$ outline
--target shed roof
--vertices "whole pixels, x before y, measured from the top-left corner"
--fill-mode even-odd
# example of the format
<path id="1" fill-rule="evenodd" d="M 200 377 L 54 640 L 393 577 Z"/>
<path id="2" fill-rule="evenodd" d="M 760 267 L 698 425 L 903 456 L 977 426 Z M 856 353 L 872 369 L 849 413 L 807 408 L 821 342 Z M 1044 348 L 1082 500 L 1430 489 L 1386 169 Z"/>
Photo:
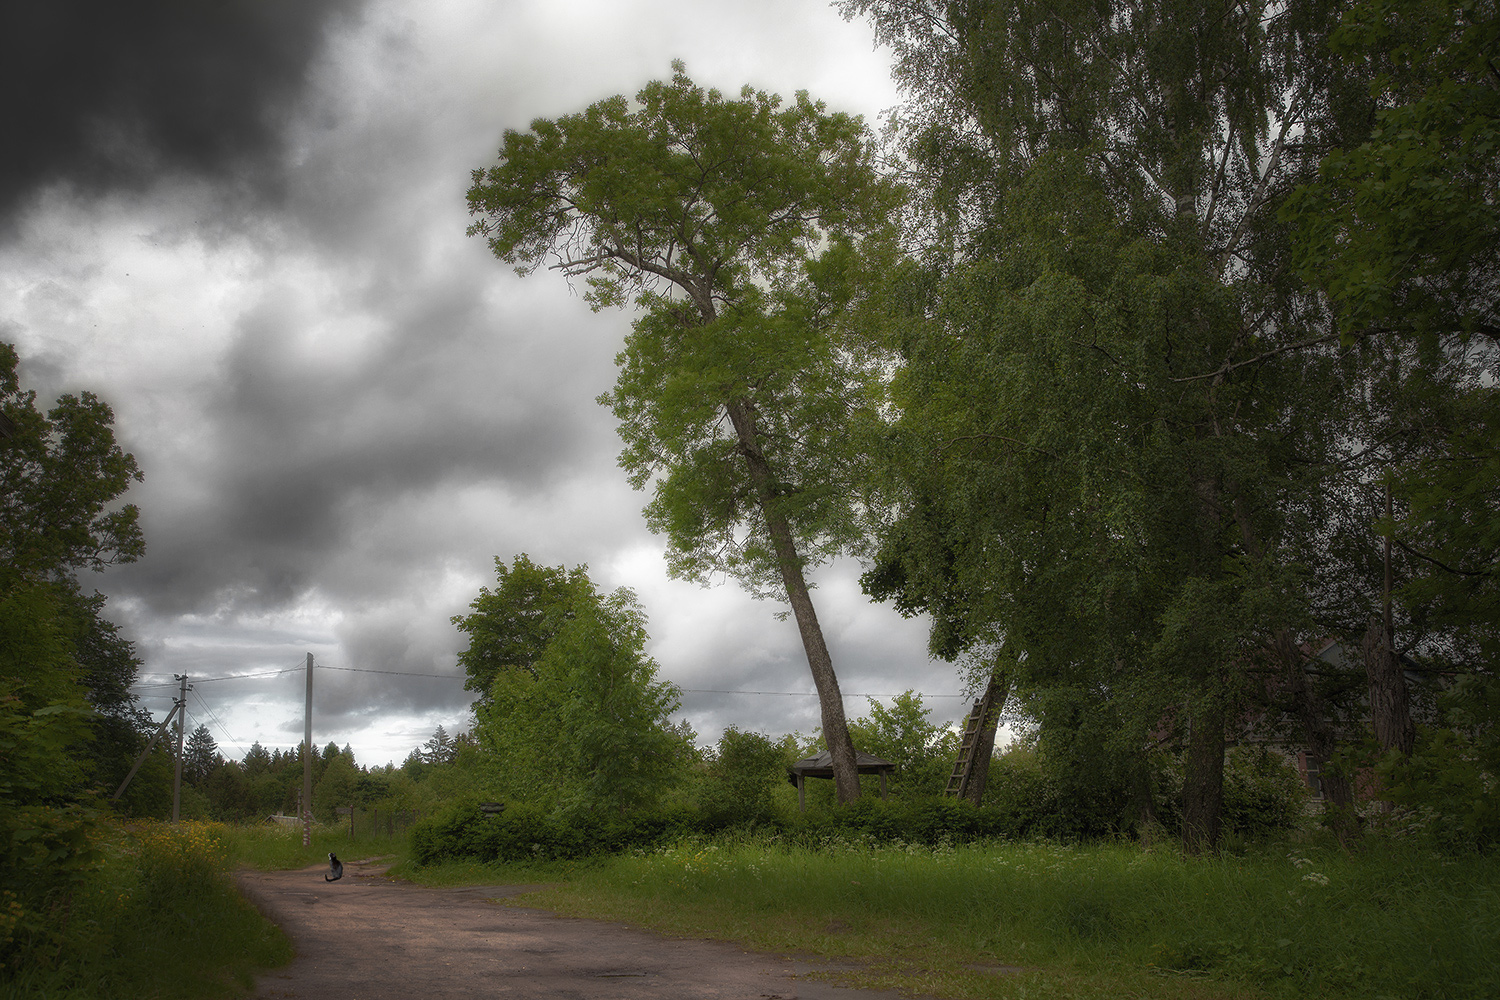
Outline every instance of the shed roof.
<path id="1" fill-rule="evenodd" d="M 826 750 L 818 754 L 798 761 L 788 768 L 788 781 L 796 785 L 797 776 L 821 778 L 833 778 L 832 753 Z M 856 762 L 858 774 L 876 774 L 893 771 L 895 764 L 861 751 L 856 751 Z"/>

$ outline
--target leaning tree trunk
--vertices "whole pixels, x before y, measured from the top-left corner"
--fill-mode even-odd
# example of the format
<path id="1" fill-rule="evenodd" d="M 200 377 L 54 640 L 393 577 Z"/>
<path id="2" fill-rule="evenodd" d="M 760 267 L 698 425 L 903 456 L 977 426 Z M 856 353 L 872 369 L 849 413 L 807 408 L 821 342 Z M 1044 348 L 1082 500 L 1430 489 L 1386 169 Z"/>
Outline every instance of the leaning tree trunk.
<path id="1" fill-rule="evenodd" d="M 993 753 L 998 724 L 1009 692 L 1009 676 L 1007 672 L 999 669 L 998 661 L 993 669 L 982 699 L 989 707 L 986 717 L 981 721 L 970 756 L 969 774 L 960 797 L 976 806 L 981 805 L 987 782 L 989 763 Z"/>
<path id="2" fill-rule="evenodd" d="M 802 569 L 790 525 L 777 508 L 775 478 L 759 443 L 754 407 L 747 399 L 734 399 L 726 407 L 739 440 L 738 448 L 745 461 L 777 559 L 778 565 L 800 634 L 819 699 L 824 738 L 831 753 L 837 801 L 844 803 L 859 799 L 860 792 L 856 754 L 848 729 L 839 685 Z"/>
<path id="3" fill-rule="evenodd" d="M 1217 694 L 1212 696 L 1190 716 L 1190 729 L 1185 767 L 1183 799 L 1183 840 L 1185 849 L 1193 855 L 1216 849 L 1220 837 L 1224 766 L 1226 753 L 1225 712 L 1223 701 Z"/>

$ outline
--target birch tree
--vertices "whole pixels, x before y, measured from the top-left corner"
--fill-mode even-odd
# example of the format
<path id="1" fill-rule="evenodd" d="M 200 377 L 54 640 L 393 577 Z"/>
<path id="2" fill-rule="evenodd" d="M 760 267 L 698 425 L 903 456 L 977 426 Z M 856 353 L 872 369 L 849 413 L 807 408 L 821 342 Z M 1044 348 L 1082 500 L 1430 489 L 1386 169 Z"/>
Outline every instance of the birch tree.
<path id="1" fill-rule="evenodd" d="M 1121 745 L 1140 751 L 1168 719 L 1187 748 L 1184 839 L 1196 851 L 1217 839 L 1225 744 L 1257 669 L 1305 680 L 1296 642 L 1274 642 L 1308 627 L 1306 560 L 1323 514 L 1320 484 L 1352 371 L 1321 299 L 1296 278 L 1274 211 L 1331 147 L 1368 127 L 1370 105 L 1361 80 L 1325 55 L 1340 7 L 1320 0 L 1267 4 L 1214 0 L 1034 3 L 1029 0 L 848 0 L 846 15 L 867 15 L 897 56 L 896 75 L 910 96 L 894 135 L 910 169 L 924 180 L 912 227 L 927 247 L 909 281 L 897 394 L 902 410 L 894 498 L 905 514 L 892 526 L 877 579 L 973 642 L 1006 643 L 1024 685 L 1077 692 L 1122 719 Z"/>

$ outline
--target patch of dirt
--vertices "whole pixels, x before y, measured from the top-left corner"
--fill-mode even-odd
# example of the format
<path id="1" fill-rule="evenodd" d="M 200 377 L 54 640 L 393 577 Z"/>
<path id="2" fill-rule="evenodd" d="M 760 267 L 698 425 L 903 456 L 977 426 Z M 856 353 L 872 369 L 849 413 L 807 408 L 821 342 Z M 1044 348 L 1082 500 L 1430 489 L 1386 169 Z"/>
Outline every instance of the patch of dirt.
<path id="1" fill-rule="evenodd" d="M 266 1000 L 460 1000 L 501 997 L 600 1000 L 637 997 L 658 1000 L 835 1000 L 897 1000 L 901 993 L 848 989 L 799 977 L 850 968 L 846 963 L 751 952 L 725 942 L 668 938 L 621 924 L 561 917 L 546 911 L 492 902 L 536 890 L 540 885 L 510 885 L 439 889 L 420 886 L 390 878 L 378 858 L 345 863 L 343 880 L 324 882 L 325 865 L 292 872 L 243 871 L 237 877 L 243 895 L 287 932 L 297 951 L 292 964 L 258 977 L 256 997 Z"/>

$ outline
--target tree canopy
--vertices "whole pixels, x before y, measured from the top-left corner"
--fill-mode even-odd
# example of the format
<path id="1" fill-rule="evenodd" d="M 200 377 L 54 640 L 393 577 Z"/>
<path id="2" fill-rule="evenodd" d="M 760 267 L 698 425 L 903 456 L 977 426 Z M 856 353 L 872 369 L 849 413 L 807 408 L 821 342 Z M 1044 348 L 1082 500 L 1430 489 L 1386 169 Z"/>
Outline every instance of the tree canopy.
<path id="1" fill-rule="evenodd" d="M 1215 0 L 1110 5 L 852 0 L 845 13 L 866 13 L 897 54 L 897 74 L 911 98 L 897 131 L 905 161 L 922 179 L 914 226 L 926 243 L 898 279 L 892 328 L 902 358 L 892 389 L 899 416 L 889 442 L 888 495 L 896 512 L 869 583 L 873 591 L 935 614 L 934 651 L 1006 647 L 1029 708 L 1066 726 L 1082 704 L 1118 725 L 1114 740 L 1144 775 L 1144 750 L 1165 719 L 1188 745 L 1185 839 L 1197 849 L 1216 839 L 1227 721 L 1243 711 L 1251 665 L 1267 666 L 1275 632 L 1303 628 L 1311 613 L 1305 562 L 1322 526 L 1331 447 L 1348 413 L 1339 390 L 1353 375 L 1314 293 L 1297 279 L 1274 210 L 1344 136 L 1359 134 L 1369 110 L 1361 82 L 1306 54 L 1324 47 L 1340 13 L 1334 3 L 1289 4 L 1265 12 Z"/>
<path id="2" fill-rule="evenodd" d="M 841 801 L 858 797 L 858 777 L 836 676 L 808 590 L 803 564 L 847 545 L 855 506 L 844 470 L 858 458 L 846 443 L 852 421 L 870 410 L 870 364 L 831 335 L 837 310 L 847 301 L 848 241 L 885 229 L 900 192 L 874 169 L 872 144 L 861 119 L 827 110 L 801 91 L 791 105 L 746 85 L 736 100 L 696 86 L 678 61 L 671 82 L 652 81 L 631 100 L 618 95 L 556 120 L 537 119 L 528 132 L 506 131 L 497 166 L 475 171 L 469 197 L 473 234 L 484 235 L 495 255 L 525 275 L 546 260 L 569 277 L 585 276 L 594 309 L 635 301 L 644 311 L 622 356 L 616 392 L 603 397 L 620 418 L 626 448 L 621 460 L 638 488 L 658 477 L 647 521 L 669 537 L 672 572 L 701 579 L 713 572 L 734 572 L 760 594 L 778 583 L 792 606 L 818 693 Z"/>
<path id="3" fill-rule="evenodd" d="M 535 665 L 549 644 L 574 613 L 576 604 L 593 592 L 583 566 L 572 568 L 538 566 L 523 552 L 508 566 L 497 556 L 494 561 L 497 581 L 493 590 L 485 586 L 470 604 L 470 614 L 451 618 L 454 625 L 469 637 L 469 646 L 459 653 L 458 661 L 466 673 L 465 689 L 478 693 L 478 702 L 485 702 L 496 677 L 507 671 L 522 671 L 535 675 Z"/>
<path id="4" fill-rule="evenodd" d="M 114 501 L 141 475 L 132 456 L 122 451 L 113 439 L 111 408 L 91 393 L 63 395 L 45 416 L 35 406 L 35 392 L 21 388 L 17 372 L 18 357 L 12 345 L 0 343 L 0 413 L 9 423 L 12 432 L 0 438 L 0 584 L 20 579 L 53 579 L 77 569 L 99 570 L 110 564 L 133 561 L 145 550 L 135 505 L 114 506 Z"/>
<path id="5" fill-rule="evenodd" d="M 656 664 L 644 655 L 646 619 L 633 594 L 624 587 L 608 595 L 599 594 L 580 570 L 581 588 L 530 670 L 506 670 L 495 675 L 488 698 L 478 705 L 475 736 L 490 755 L 491 783 L 505 794 L 522 800 L 543 801 L 561 808 L 607 808 L 623 810 L 655 802 L 673 779 L 687 749 L 668 720 L 679 704 L 675 686 L 656 680 Z"/>

